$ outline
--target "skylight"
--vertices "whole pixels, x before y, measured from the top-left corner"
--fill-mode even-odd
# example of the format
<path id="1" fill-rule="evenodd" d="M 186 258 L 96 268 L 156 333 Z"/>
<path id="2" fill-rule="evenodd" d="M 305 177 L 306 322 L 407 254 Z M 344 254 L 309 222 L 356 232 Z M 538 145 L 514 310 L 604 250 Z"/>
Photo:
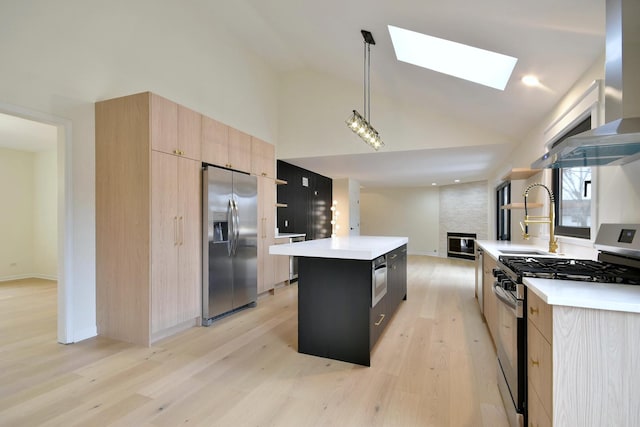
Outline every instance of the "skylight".
<path id="1" fill-rule="evenodd" d="M 500 90 L 504 90 L 515 66 L 517 58 L 481 49 L 389 25 L 388 27 L 396 55 L 398 60 L 487 86 Z"/>

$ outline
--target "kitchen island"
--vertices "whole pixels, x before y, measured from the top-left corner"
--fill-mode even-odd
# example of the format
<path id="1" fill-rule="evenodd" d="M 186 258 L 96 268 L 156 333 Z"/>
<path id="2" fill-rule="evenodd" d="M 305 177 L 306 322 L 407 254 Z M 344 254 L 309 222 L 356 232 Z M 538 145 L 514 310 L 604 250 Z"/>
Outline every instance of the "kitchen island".
<path id="1" fill-rule="evenodd" d="M 406 295 L 406 245 L 408 241 L 407 237 L 349 236 L 270 246 L 269 254 L 298 256 L 298 352 L 369 366 L 371 349 Z"/>

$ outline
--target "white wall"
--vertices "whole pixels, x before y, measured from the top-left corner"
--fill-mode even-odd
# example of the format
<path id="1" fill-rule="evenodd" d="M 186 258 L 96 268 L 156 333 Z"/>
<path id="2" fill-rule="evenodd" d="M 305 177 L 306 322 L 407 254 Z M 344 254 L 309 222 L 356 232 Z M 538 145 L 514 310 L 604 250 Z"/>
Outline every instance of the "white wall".
<path id="1" fill-rule="evenodd" d="M 438 255 L 439 217 L 439 189 L 430 187 L 419 187 L 417 188 L 362 188 L 360 194 L 361 235 L 368 235 L 406 236 L 409 240 L 408 249 L 409 254 Z"/>
<path id="2" fill-rule="evenodd" d="M 0 198 L 3 202 L 0 217 L 0 281 L 34 277 L 56 279 L 57 275 L 57 214 L 56 149 L 38 153 L 0 148 Z"/>
<path id="3" fill-rule="evenodd" d="M 57 276 L 58 237 L 57 190 L 57 150 L 53 149 L 34 153 L 33 162 L 34 185 L 33 192 L 34 207 L 33 220 L 33 272 L 39 277 L 55 280 Z"/>
<path id="4" fill-rule="evenodd" d="M 2 77 L 0 81 L 0 102 L 68 119 L 72 125 L 72 227 L 69 231 L 73 253 L 71 317 L 73 324 L 71 342 L 95 335 L 95 150 L 94 101 L 150 90 L 269 142 L 276 142 L 278 109 L 277 96 L 278 83 L 274 71 L 256 56 L 247 52 L 224 31 L 224 23 L 215 22 L 217 16 L 200 12 L 194 7 L 184 7 L 180 1 L 126 0 L 103 1 L 93 0 L 27 0 L 0 2 L 0 50 Z"/>
<path id="5" fill-rule="evenodd" d="M 0 148 L 0 199 L 2 203 L 0 210 L 0 259 L 0 280 L 9 280 L 30 277 L 33 271 L 33 189 L 34 185 L 33 162 L 33 153 L 29 152 Z"/>
<path id="6" fill-rule="evenodd" d="M 333 186 L 332 190 L 333 198 L 336 203 L 336 211 L 334 215 L 336 223 L 336 228 L 335 232 L 336 236 L 360 235 L 360 186 L 358 182 L 349 178 L 332 179 Z"/>

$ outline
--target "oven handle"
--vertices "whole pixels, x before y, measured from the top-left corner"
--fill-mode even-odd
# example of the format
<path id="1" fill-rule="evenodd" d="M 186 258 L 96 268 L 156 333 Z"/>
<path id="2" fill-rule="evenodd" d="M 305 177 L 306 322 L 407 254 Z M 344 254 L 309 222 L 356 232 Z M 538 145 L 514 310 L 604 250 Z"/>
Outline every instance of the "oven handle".
<path id="1" fill-rule="evenodd" d="M 506 305 L 516 318 L 524 318 L 523 301 L 511 298 L 506 291 L 499 285 L 495 284 L 493 287 L 493 291 L 499 301 Z"/>

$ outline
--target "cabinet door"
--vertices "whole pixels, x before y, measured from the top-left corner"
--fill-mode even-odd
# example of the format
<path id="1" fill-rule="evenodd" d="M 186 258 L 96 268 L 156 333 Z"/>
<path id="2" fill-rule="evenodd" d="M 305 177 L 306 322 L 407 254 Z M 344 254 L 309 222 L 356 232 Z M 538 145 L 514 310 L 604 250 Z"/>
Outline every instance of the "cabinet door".
<path id="1" fill-rule="evenodd" d="M 251 136 L 234 128 L 229 127 L 229 167 L 233 169 L 249 173 L 251 172 Z"/>
<path id="2" fill-rule="evenodd" d="M 537 393 L 540 399 L 541 406 L 548 414 L 552 414 L 552 350 L 551 345 L 543 336 L 541 332 L 537 329 L 532 321 L 528 319 L 527 332 L 527 367 L 529 384 Z"/>
<path id="3" fill-rule="evenodd" d="M 183 106 L 178 105 L 177 109 L 178 117 L 178 143 L 180 152 L 179 155 L 195 160 L 200 160 L 201 156 L 202 117 L 200 114 Z"/>
<path id="4" fill-rule="evenodd" d="M 151 128 L 151 143 L 152 149 L 170 154 L 178 154 L 179 149 L 178 144 L 178 104 L 154 94 L 150 94 Z"/>
<path id="5" fill-rule="evenodd" d="M 275 283 L 278 284 L 290 280 L 290 256 L 279 255 L 271 256 L 275 258 Z M 287 239 L 276 239 L 274 244 L 284 244 L 289 243 Z"/>
<path id="6" fill-rule="evenodd" d="M 551 427 L 552 423 L 547 413 L 544 409 L 537 393 L 532 386 L 531 381 L 528 384 L 528 404 L 527 409 L 528 423 L 528 427 Z"/>
<path id="7" fill-rule="evenodd" d="M 178 271 L 177 248 L 179 241 L 179 227 L 177 209 L 178 177 L 178 157 L 152 150 L 151 195 L 152 202 L 151 223 L 151 334 L 178 324 L 177 296 Z"/>
<path id="8" fill-rule="evenodd" d="M 263 176 L 275 179 L 275 148 L 273 145 L 254 137 L 251 137 L 251 164 L 252 174 L 259 176 Z"/>
<path id="9" fill-rule="evenodd" d="M 179 231 L 178 258 L 178 293 L 177 297 L 178 311 L 178 322 L 183 322 L 201 316 L 202 268 L 202 232 L 201 219 L 202 215 L 201 206 L 201 171 L 200 162 L 184 158 L 179 158 L 178 167 L 178 204 L 177 202 Z"/>
<path id="10" fill-rule="evenodd" d="M 376 305 L 376 306 L 370 309 L 370 350 L 375 345 L 387 324 L 391 313 L 389 310 L 389 294 L 387 293 Z"/>
<path id="11" fill-rule="evenodd" d="M 259 216 L 258 229 L 258 293 L 264 292 L 273 288 L 275 283 L 275 256 L 269 254 L 269 246 L 275 244 L 275 183 L 273 179 L 262 177 L 258 177 L 258 212 Z"/>
<path id="12" fill-rule="evenodd" d="M 229 126 L 205 116 L 202 119 L 202 135 L 201 158 L 203 162 L 224 167 L 229 167 Z"/>
<path id="13" fill-rule="evenodd" d="M 484 265 L 483 268 L 483 295 L 484 315 L 492 338 L 495 345 L 495 339 L 497 331 L 497 302 L 495 294 L 493 292 L 493 270 L 496 266 L 496 261 L 485 253 L 483 260 Z"/>

